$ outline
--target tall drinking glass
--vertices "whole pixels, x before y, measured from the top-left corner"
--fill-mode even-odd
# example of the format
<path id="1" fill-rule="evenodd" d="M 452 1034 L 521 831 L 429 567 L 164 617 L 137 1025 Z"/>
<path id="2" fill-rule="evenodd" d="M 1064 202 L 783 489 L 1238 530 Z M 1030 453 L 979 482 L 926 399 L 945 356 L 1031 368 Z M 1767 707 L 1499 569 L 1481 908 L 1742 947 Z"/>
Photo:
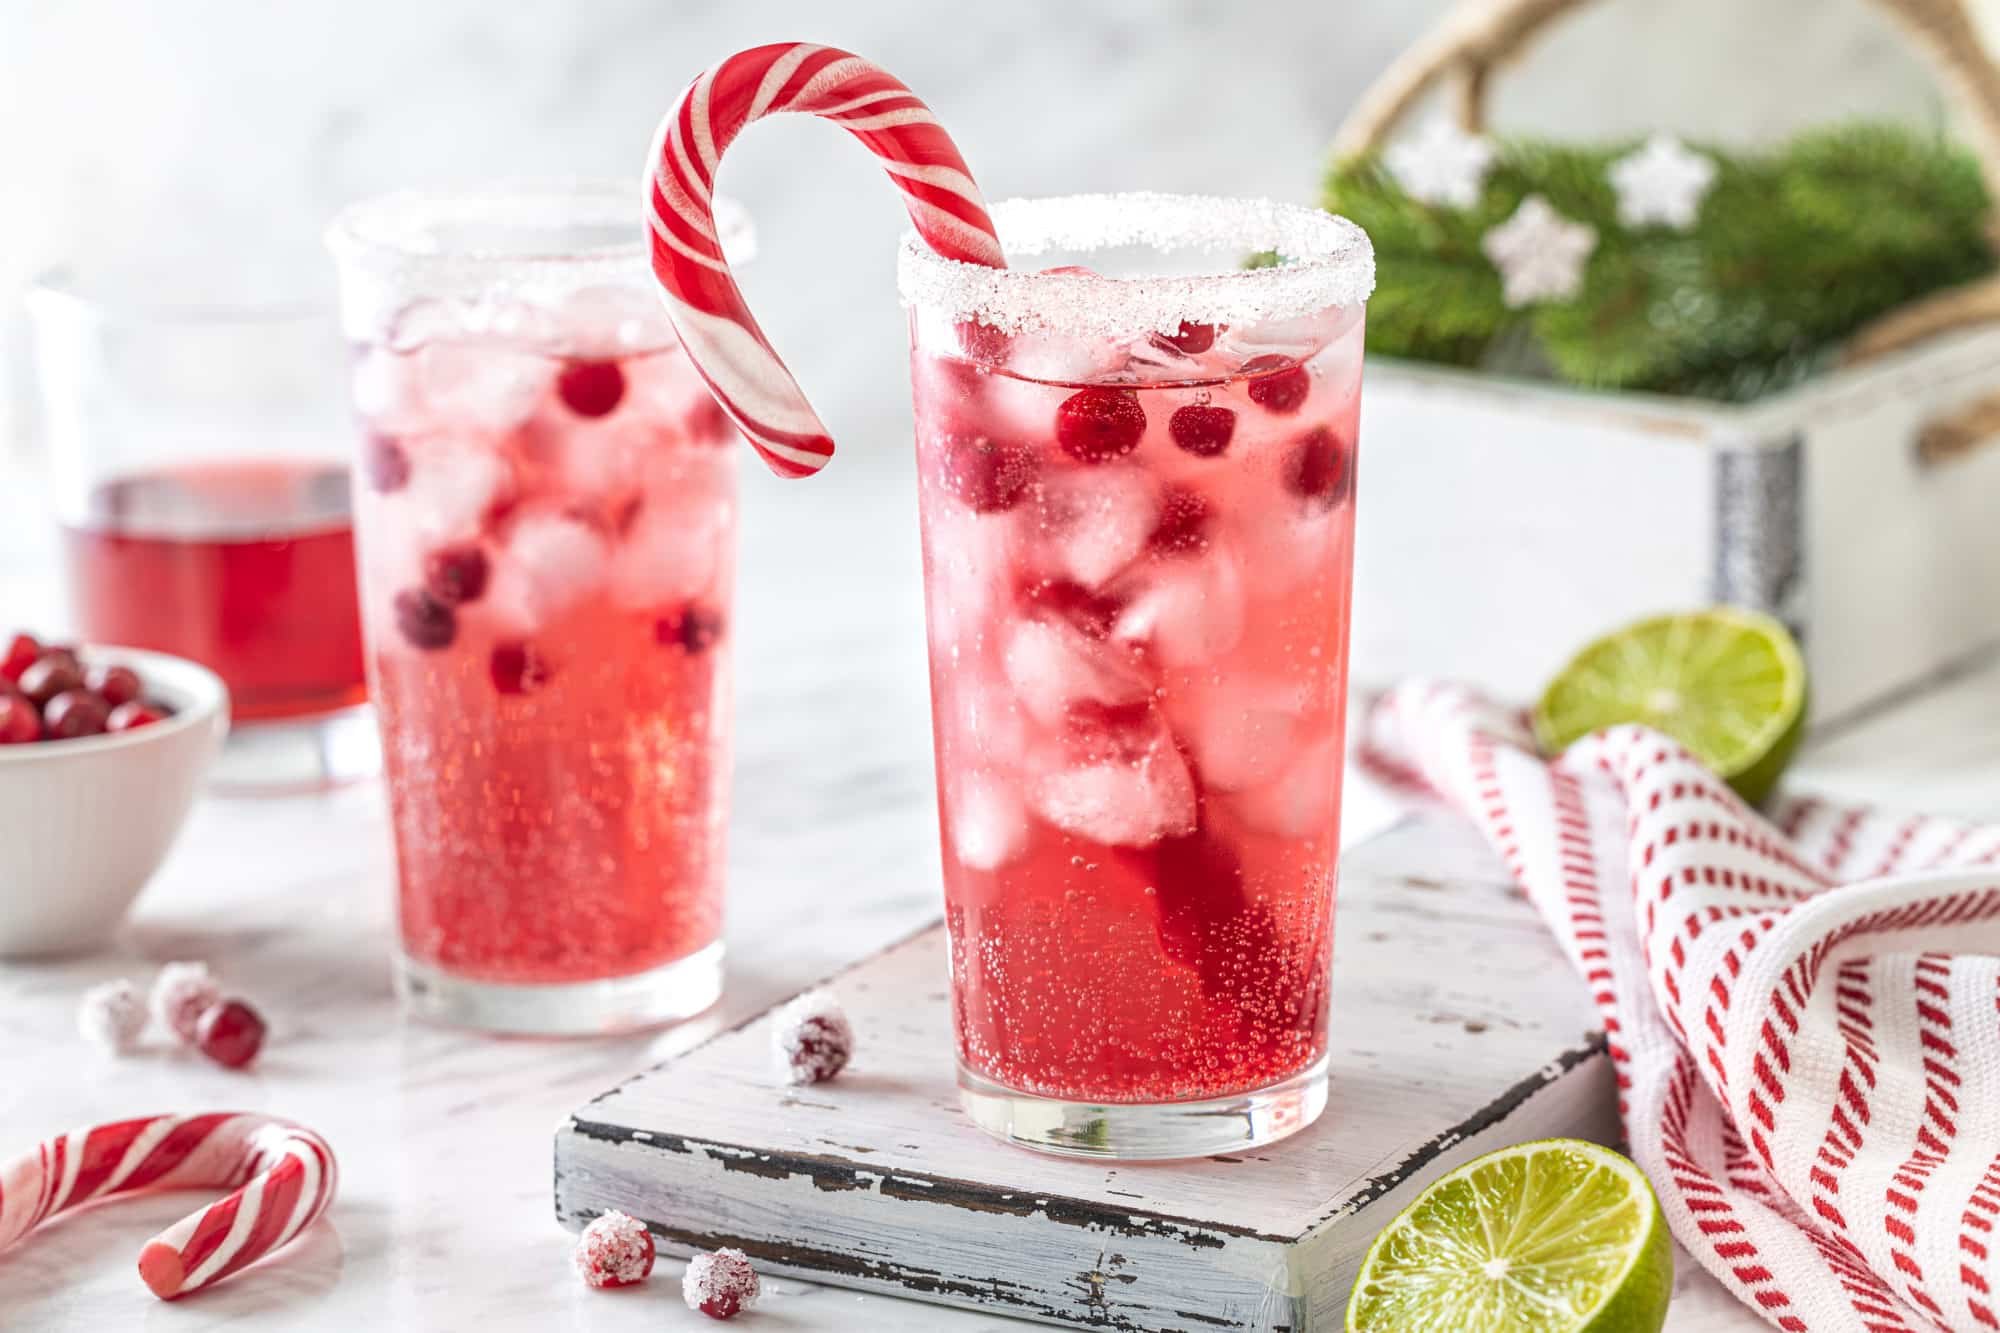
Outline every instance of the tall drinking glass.
<path id="1" fill-rule="evenodd" d="M 993 210 L 1013 268 L 1002 271 L 943 260 L 912 236 L 900 251 L 901 290 L 910 312 L 934 723 L 960 1089 L 967 1112 L 988 1131 L 1040 1150 L 1120 1159 L 1196 1156 L 1267 1142 L 1307 1126 L 1325 1106 L 1329 971 L 1342 769 L 1363 303 L 1372 283 L 1372 251 L 1358 228 L 1318 211 L 1249 201 L 1134 195 L 1012 201 Z M 1275 250 L 1277 266 L 1244 271 L 1244 255 Z"/>
<path id="2" fill-rule="evenodd" d="M 328 233 L 341 277 L 343 323 L 354 347 L 353 395 L 361 422 L 357 493 L 362 619 L 383 742 L 400 879 L 401 987 L 415 1014 L 503 1032 L 581 1033 L 647 1025 L 698 1013 L 719 995 L 730 719 L 729 650 L 736 511 L 736 437 L 680 350 L 646 270 L 630 184 L 605 182 L 391 195 L 349 208 Z"/>

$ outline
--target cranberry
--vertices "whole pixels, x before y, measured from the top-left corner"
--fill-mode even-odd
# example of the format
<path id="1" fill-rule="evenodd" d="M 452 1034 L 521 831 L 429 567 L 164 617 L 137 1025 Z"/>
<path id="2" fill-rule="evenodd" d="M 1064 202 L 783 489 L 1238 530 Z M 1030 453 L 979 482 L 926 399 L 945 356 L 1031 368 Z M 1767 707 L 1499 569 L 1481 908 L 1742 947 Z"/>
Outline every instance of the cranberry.
<path id="1" fill-rule="evenodd" d="M 366 479 L 371 488 L 378 493 L 387 494 L 401 490 L 408 482 L 411 474 L 411 463 L 408 454 L 401 444 L 392 437 L 373 432 L 367 438 L 363 447 L 362 467 Z"/>
<path id="2" fill-rule="evenodd" d="M 28 743 L 39 740 L 42 735 L 42 722 L 39 714 L 32 702 L 17 693 L 0 696 L 0 745 Z"/>
<path id="3" fill-rule="evenodd" d="M 207 1008 L 201 1015 L 196 1028 L 196 1044 L 202 1053 L 219 1064 L 229 1068 L 242 1068 L 253 1060 L 263 1044 L 268 1025 L 247 1001 L 233 997 L 223 999 Z"/>
<path id="4" fill-rule="evenodd" d="M 1277 414 L 1291 414 L 1303 404 L 1311 388 L 1310 378 L 1304 367 L 1286 357 L 1271 354 L 1253 358 L 1242 367 L 1242 374 L 1252 377 L 1246 389 L 1251 400 Z"/>
<path id="5" fill-rule="evenodd" d="M 1232 438 L 1236 420 L 1235 411 L 1222 407 L 1190 404 L 1177 409 L 1169 419 L 1169 434 L 1175 444 L 1184 451 L 1200 457 L 1215 457 L 1225 452 Z"/>
<path id="6" fill-rule="evenodd" d="M 576 415 L 588 418 L 600 418 L 608 415 L 617 408 L 625 394 L 626 382 L 623 370 L 616 361 L 575 361 L 566 366 L 557 378 L 557 390 L 564 404 Z"/>
<path id="7" fill-rule="evenodd" d="M 111 665 L 91 667 L 85 674 L 85 687 L 102 697 L 107 704 L 114 708 L 137 699 L 141 692 L 142 685 L 137 673 L 124 666 Z"/>
<path id="8" fill-rule="evenodd" d="M 442 649 L 454 641 L 457 631 L 456 614 L 453 608 L 422 588 L 410 588 L 396 594 L 393 603 L 396 623 L 404 638 L 415 647 L 426 650 Z"/>
<path id="9" fill-rule="evenodd" d="M 1094 592 L 1082 584 L 1067 580 L 1044 580 L 1023 588 L 1021 596 L 1025 602 L 1065 622 L 1090 637 L 1102 639 L 1108 635 L 1124 605 L 1120 598 Z"/>
<path id="10" fill-rule="evenodd" d="M 1182 321 L 1175 335 L 1159 335 L 1162 339 L 1186 355 L 1197 355 L 1212 349 L 1217 333 L 1216 327 L 1210 324 Z"/>
<path id="11" fill-rule="evenodd" d="M 655 622 L 655 639 L 661 645 L 677 645 L 692 655 L 699 655 L 714 646 L 723 637 L 725 622 L 722 612 L 698 603 L 690 603 L 679 611 Z"/>
<path id="12" fill-rule="evenodd" d="M 110 709 L 102 697 L 81 688 L 60 692 L 43 707 L 43 724 L 50 739 L 74 739 L 102 734 L 106 730 Z"/>
<path id="13" fill-rule="evenodd" d="M 53 699 L 61 694 L 82 689 L 84 685 L 83 673 L 73 657 L 62 650 L 48 650 L 19 677 L 18 686 L 21 692 L 40 707 L 46 708 Z"/>
<path id="14" fill-rule="evenodd" d="M 0 678 L 8 682 L 18 682 L 21 676 L 43 653 L 42 645 L 35 639 L 27 634 L 15 634 L 9 644 L 4 658 L 0 658 Z"/>
<path id="15" fill-rule="evenodd" d="M 650 1275 L 656 1260 L 656 1245 L 645 1223 L 621 1211 L 609 1210 L 597 1217 L 584 1229 L 572 1254 L 573 1265 L 586 1284 L 594 1288 L 613 1288 L 633 1285 Z"/>
<path id="16" fill-rule="evenodd" d="M 996 442 L 982 436 L 952 438 L 946 445 L 941 463 L 943 483 L 951 493 L 976 512 L 991 513 L 1013 509 L 1025 496 L 1035 476 L 1034 456 L 1028 448 L 1019 445 Z"/>
<path id="17" fill-rule="evenodd" d="M 955 324 L 954 331 L 961 349 L 974 361 L 986 364 L 998 364 L 1004 361 L 1012 345 L 1012 337 L 984 321 L 969 321 Z"/>
<path id="18" fill-rule="evenodd" d="M 425 590 L 437 601 L 447 606 L 456 606 L 478 600 L 486 589 L 490 572 L 488 559 L 482 548 L 473 542 L 439 548 L 430 553 L 425 562 Z"/>
<path id="19" fill-rule="evenodd" d="M 497 644 L 490 655 L 489 670 L 494 689 L 503 694 L 518 695 L 537 690 L 548 682 L 552 673 L 545 660 L 530 644 L 518 640 Z"/>
<path id="20" fill-rule="evenodd" d="M 1287 489 L 1321 508 L 1330 507 L 1345 498 L 1350 472 L 1346 451 L 1333 429 L 1319 426 L 1307 434 L 1294 446 L 1284 461 L 1282 475 Z"/>
<path id="21" fill-rule="evenodd" d="M 1092 388 L 1079 391 L 1064 401 L 1057 410 L 1056 439 L 1066 452 L 1083 463 L 1100 464 L 1129 453 L 1138 446 L 1146 427 L 1146 415 L 1136 393 L 1126 389 Z"/>
<path id="22" fill-rule="evenodd" d="M 1147 540 L 1151 550 L 1163 554 L 1177 554 L 1199 551 L 1208 544 L 1207 526 L 1211 511 L 1209 503 L 1201 493 L 1190 488 L 1176 486 L 1168 489 L 1163 498 L 1159 521 Z"/>
<path id="23" fill-rule="evenodd" d="M 106 730 L 113 733 L 135 730 L 164 720 L 170 714 L 150 704 L 135 700 L 119 704 L 112 709 L 106 723 Z"/>
<path id="24" fill-rule="evenodd" d="M 690 411 L 687 421 L 687 430 L 690 437 L 696 441 L 713 445 L 726 446 L 734 442 L 737 437 L 732 420 L 718 401 L 710 397 L 704 399 Z"/>
<path id="25" fill-rule="evenodd" d="M 837 999 L 825 990 L 813 990 L 794 998 L 779 1011 L 772 1030 L 772 1047 L 781 1078 L 797 1086 L 818 1083 L 834 1078 L 850 1061 L 855 1043 L 853 1028 Z"/>
<path id="26" fill-rule="evenodd" d="M 740 1250 L 725 1248 L 712 1253 L 698 1253 L 690 1260 L 683 1277 L 683 1298 L 687 1306 L 717 1320 L 728 1320 L 757 1302 L 760 1295 L 760 1282 L 746 1255 Z"/>

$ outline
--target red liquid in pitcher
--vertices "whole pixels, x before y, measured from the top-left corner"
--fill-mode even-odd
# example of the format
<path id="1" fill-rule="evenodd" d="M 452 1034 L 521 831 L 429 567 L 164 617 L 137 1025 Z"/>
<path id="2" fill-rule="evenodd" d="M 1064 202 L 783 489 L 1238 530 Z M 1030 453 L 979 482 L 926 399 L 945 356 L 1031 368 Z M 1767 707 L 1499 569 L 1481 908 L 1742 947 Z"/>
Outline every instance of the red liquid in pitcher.
<path id="1" fill-rule="evenodd" d="M 359 703 L 365 699 L 348 482 L 345 468 L 326 462 L 272 459 L 183 465 L 112 480 L 92 493 L 83 522 L 67 527 L 65 537 L 79 626 L 87 639 L 187 656 L 216 670 L 232 691 L 232 715 L 239 721 L 282 719 L 319 714 Z"/>

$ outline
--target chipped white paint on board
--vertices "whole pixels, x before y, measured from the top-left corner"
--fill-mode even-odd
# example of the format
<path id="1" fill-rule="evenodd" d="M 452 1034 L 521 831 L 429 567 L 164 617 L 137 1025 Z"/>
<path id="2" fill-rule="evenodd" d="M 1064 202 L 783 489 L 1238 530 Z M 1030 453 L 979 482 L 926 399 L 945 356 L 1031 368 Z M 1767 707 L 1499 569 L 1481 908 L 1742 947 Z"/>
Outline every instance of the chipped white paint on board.
<path id="1" fill-rule="evenodd" d="M 1249 1155 L 1171 1164 L 1100 1164 L 1042 1157 L 991 1141 L 960 1114 L 953 1085 L 942 931 L 932 927 L 834 980 L 859 1034 L 855 1062 L 839 1080 L 803 1089 L 780 1086 L 770 1068 L 767 1014 L 581 1107 L 556 1139 L 556 1209 L 572 1227 L 613 1206 L 649 1220 L 669 1252 L 736 1244 L 770 1271 L 1058 1323 L 1110 1329 L 1235 1329 L 1295 1333 L 1337 1327 L 1351 1277 L 1370 1238 L 1427 1181 L 1482 1149 L 1551 1133 L 1614 1136 L 1612 1077 L 1582 991 L 1529 907 L 1463 826 L 1436 816 L 1413 819 L 1349 855 L 1343 868 L 1332 1020 L 1333 1095 L 1322 1122 L 1293 1139 Z"/>

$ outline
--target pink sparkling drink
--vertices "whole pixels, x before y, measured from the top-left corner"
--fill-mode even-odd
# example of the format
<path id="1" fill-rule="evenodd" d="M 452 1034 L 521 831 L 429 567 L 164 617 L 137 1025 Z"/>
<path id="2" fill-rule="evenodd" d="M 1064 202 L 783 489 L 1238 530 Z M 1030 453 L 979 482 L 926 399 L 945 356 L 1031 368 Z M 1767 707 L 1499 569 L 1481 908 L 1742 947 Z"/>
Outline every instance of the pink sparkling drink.
<path id="1" fill-rule="evenodd" d="M 1322 1109 L 1345 704 L 1363 307 L 1373 259 L 1359 229 L 1316 211 L 1243 201 L 1111 196 L 1006 202 L 993 213 L 1014 268 L 1000 273 L 943 260 L 911 241 L 902 250 L 903 296 L 910 307 L 934 721 L 960 1084 L 967 1110 L 986 1128 L 1040 1149 L 1116 1157 L 1182 1157 L 1267 1141 L 1308 1124 Z M 1112 269 L 1138 251 L 1151 271 L 1211 251 L 1209 276 L 1116 278 L 1073 266 L 1035 271 L 1024 256 Z M 1237 270 L 1242 255 L 1272 248 L 1286 257 L 1275 269 Z"/>
<path id="2" fill-rule="evenodd" d="M 416 1013 L 475 1026 L 522 1032 L 588 1032 L 670 1020 L 704 1009 L 719 992 L 730 712 L 729 667 L 738 439 L 681 352 L 645 272 L 630 188 L 612 186 L 389 197 L 350 209 L 330 235 L 342 266 L 344 317 L 357 346 L 353 389 L 362 435 L 355 487 L 362 612 L 372 695 L 379 711 L 400 880 L 401 986 Z"/>

